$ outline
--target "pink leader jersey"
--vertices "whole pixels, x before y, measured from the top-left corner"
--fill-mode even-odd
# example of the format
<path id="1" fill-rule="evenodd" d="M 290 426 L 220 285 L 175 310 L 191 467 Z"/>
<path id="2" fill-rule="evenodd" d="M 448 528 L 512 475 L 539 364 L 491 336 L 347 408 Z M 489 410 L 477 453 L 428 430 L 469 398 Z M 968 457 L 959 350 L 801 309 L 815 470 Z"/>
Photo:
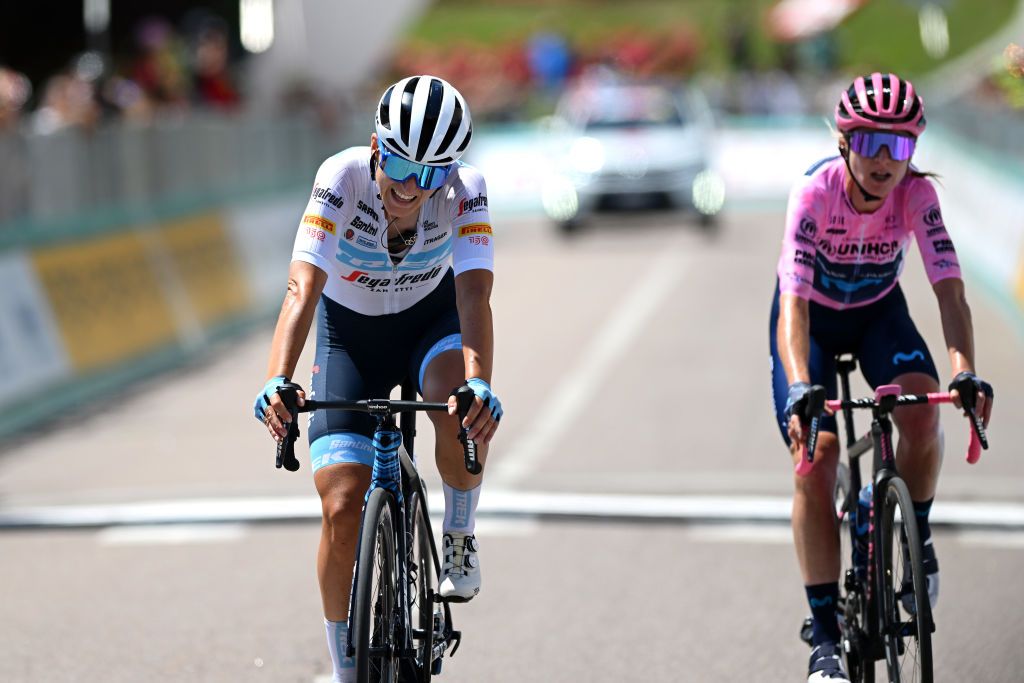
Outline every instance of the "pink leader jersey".
<path id="1" fill-rule="evenodd" d="M 879 300 L 894 288 L 904 265 L 904 259 L 913 235 L 917 241 L 929 280 L 933 284 L 943 279 L 960 277 L 961 273 L 954 246 L 944 226 L 936 193 L 929 179 L 908 173 L 874 213 L 857 213 L 846 193 L 844 186 L 846 168 L 841 156 L 816 163 L 796 184 L 790 194 L 782 249 L 777 268 L 780 293 L 796 295 L 836 310 L 863 306 Z"/>

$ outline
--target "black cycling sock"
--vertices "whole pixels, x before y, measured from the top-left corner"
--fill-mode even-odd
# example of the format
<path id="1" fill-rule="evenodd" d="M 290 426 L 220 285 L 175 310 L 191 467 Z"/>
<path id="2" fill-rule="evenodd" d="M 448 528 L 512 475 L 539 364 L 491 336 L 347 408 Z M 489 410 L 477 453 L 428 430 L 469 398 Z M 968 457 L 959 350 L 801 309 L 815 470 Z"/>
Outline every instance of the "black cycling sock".
<path id="1" fill-rule="evenodd" d="M 921 544 L 925 544 L 931 536 L 931 531 L 929 521 L 930 510 L 933 503 L 934 497 L 926 501 L 920 502 L 913 501 L 913 503 Z"/>
<path id="2" fill-rule="evenodd" d="M 812 647 L 827 642 L 838 643 L 840 639 L 840 633 L 837 614 L 838 591 L 838 582 L 832 582 L 821 584 L 804 586 L 811 610 L 813 619 Z"/>

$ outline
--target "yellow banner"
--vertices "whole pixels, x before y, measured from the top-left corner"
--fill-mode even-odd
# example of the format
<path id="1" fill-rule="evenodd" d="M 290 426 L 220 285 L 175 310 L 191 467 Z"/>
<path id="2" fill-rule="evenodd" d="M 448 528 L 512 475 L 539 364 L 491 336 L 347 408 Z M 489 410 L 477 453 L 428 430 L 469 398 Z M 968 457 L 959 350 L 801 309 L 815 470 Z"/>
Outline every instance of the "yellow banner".
<path id="1" fill-rule="evenodd" d="M 149 259 L 145 244 L 136 234 L 128 233 L 101 238 L 91 241 L 37 251 L 32 256 L 36 271 L 49 300 L 72 365 L 79 372 L 107 366 L 177 340 L 172 313 Z"/>
<path id="2" fill-rule="evenodd" d="M 220 322 L 247 309 L 249 300 L 243 273 L 225 228 L 221 213 L 208 213 L 162 225 L 160 232 L 161 241 L 166 249 L 184 288 L 197 319 L 203 325 Z"/>

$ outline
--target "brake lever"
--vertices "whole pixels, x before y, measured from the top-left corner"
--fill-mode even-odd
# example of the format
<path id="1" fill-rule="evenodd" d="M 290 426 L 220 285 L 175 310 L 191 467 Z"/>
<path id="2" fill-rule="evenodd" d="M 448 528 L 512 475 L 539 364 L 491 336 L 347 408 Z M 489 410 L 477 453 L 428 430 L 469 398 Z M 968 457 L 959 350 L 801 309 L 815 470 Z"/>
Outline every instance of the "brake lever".
<path id="1" fill-rule="evenodd" d="M 800 462 L 796 467 L 796 474 L 800 476 L 807 476 L 813 468 L 815 450 L 818 437 L 820 421 L 824 411 L 826 399 L 826 392 L 823 386 L 815 385 L 811 389 L 807 396 L 806 403 L 801 415 L 801 421 L 805 424 L 809 423 L 809 432 Z"/>
<path id="2" fill-rule="evenodd" d="M 300 463 L 295 455 L 294 445 L 300 434 L 297 418 L 298 408 L 298 392 L 302 388 L 298 385 L 290 382 L 279 386 L 277 391 L 290 415 L 290 420 L 288 424 L 288 433 L 283 440 L 277 442 L 275 467 L 279 469 L 283 467 L 286 471 L 295 472 L 300 468 Z"/>
<path id="3" fill-rule="evenodd" d="M 473 390 L 467 385 L 462 385 L 453 392 L 457 403 L 457 412 L 459 419 L 459 440 L 463 445 L 466 471 L 475 475 L 482 471 L 482 467 L 477 457 L 476 442 L 468 437 L 468 428 L 462 427 L 462 422 L 466 417 L 475 397 Z"/>

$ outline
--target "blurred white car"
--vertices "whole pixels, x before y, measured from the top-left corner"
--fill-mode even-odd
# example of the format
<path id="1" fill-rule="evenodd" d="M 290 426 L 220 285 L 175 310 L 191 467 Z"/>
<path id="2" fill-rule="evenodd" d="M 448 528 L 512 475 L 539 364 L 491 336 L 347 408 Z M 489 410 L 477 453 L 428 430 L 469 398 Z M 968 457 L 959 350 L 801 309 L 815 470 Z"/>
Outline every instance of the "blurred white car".
<path id="1" fill-rule="evenodd" d="M 549 124 L 554 140 L 551 174 L 541 193 L 546 214 L 567 232 L 576 228 L 594 211 L 614 207 L 639 207 L 667 205 L 695 209 L 702 225 L 710 225 L 724 202 L 724 183 L 710 168 L 710 151 L 714 130 L 711 111 L 697 88 L 607 79 L 581 81 L 563 95 Z"/>

